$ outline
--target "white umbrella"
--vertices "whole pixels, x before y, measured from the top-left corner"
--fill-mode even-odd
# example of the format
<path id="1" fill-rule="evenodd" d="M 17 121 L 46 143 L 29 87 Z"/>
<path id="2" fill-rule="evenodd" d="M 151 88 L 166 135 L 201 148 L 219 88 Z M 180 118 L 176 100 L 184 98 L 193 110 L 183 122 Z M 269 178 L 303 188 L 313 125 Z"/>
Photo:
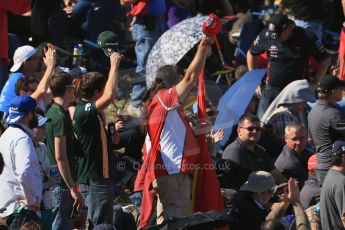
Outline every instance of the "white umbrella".
<path id="1" fill-rule="evenodd" d="M 190 50 L 201 40 L 202 34 L 202 24 L 206 17 L 207 16 L 198 16 L 200 17 L 195 17 L 184 20 L 177 24 L 167 31 L 162 34 L 149 53 L 146 65 L 146 79 L 147 87 L 149 88 L 154 80 L 156 75 L 157 70 L 161 67 L 165 65 L 173 65 L 178 63 L 184 56 Z"/>

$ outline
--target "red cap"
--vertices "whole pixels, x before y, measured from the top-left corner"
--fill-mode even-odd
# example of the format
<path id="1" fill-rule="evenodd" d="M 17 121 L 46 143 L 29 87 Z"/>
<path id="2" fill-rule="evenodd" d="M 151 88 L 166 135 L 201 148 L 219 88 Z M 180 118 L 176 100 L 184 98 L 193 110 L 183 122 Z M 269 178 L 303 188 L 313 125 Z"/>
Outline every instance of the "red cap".
<path id="1" fill-rule="evenodd" d="M 207 17 L 204 21 L 202 27 L 202 29 L 203 33 L 209 36 L 214 36 L 218 34 L 221 30 L 222 29 L 222 25 L 221 21 L 218 17 L 218 16 L 212 13 L 207 16 Z"/>
<path id="2" fill-rule="evenodd" d="M 314 154 L 309 158 L 308 163 L 308 169 L 309 171 L 314 170 L 316 169 L 317 159 L 317 158 L 316 154 Z"/>

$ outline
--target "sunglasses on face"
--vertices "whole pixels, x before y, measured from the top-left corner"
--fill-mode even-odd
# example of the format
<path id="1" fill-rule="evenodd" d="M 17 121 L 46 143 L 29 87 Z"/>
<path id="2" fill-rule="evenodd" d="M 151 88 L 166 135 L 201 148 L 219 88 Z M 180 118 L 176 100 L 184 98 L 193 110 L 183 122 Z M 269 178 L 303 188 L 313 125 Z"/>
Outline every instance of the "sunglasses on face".
<path id="1" fill-rule="evenodd" d="M 258 132 L 262 130 L 262 128 L 257 126 L 253 126 L 249 127 L 238 127 L 244 129 L 250 132 L 253 132 L 254 130 Z"/>

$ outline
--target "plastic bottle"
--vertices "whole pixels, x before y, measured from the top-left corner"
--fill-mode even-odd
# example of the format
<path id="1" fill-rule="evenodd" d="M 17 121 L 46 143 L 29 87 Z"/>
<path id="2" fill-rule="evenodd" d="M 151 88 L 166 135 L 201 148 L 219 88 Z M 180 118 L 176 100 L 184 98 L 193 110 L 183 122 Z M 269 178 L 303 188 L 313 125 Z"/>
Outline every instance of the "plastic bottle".
<path id="1" fill-rule="evenodd" d="M 83 55 L 83 46 L 80 42 L 78 45 L 78 55 Z"/>
<path id="2" fill-rule="evenodd" d="M 73 49 L 73 53 L 72 64 L 75 65 L 79 65 L 79 56 L 78 56 L 79 54 L 78 49 L 78 45 L 74 45 Z"/>
<path id="3" fill-rule="evenodd" d="M 61 182 L 61 180 L 59 170 L 57 165 L 52 165 L 51 168 L 50 172 L 50 176 L 55 178 L 55 182 L 56 184 L 60 184 Z"/>

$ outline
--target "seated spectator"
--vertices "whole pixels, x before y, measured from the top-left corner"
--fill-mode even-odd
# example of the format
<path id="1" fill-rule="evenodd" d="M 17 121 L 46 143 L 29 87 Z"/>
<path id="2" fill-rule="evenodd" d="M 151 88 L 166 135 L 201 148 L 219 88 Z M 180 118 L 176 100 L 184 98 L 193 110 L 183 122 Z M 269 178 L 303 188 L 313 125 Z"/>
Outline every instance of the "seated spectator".
<path id="1" fill-rule="evenodd" d="M 285 140 L 286 144 L 275 162 L 275 167 L 287 178 L 293 178 L 297 179 L 302 188 L 303 184 L 308 178 L 307 164 L 308 160 L 311 155 L 305 147 L 307 138 L 306 131 L 304 127 L 301 123 L 296 122 L 292 122 L 287 124 L 285 128 Z"/>
<path id="2" fill-rule="evenodd" d="M 230 214 L 235 218 L 230 224 L 231 230 L 258 229 L 261 224 L 265 219 L 269 213 L 269 209 L 268 206 L 272 197 L 272 189 L 275 185 L 274 178 L 270 173 L 263 171 L 255 171 L 250 174 L 247 182 L 246 182 L 240 187 L 241 192 L 240 197 L 238 201 L 235 205 L 236 209 Z"/>
<path id="3" fill-rule="evenodd" d="M 300 197 L 300 192 L 297 185 L 296 181 L 294 179 L 290 178 L 287 185 L 284 189 L 282 194 L 280 194 L 281 202 L 275 206 L 266 218 L 266 221 L 261 224 L 261 230 L 281 230 L 286 229 L 281 222 L 281 220 L 290 204 L 292 204 L 295 217 L 294 225 L 296 230 L 309 230 L 310 228 L 308 219 L 305 213 L 301 204 Z M 288 229 L 291 229 L 292 226 L 288 226 Z"/>
<path id="4" fill-rule="evenodd" d="M 133 121 L 126 121 L 123 117 L 119 117 L 115 124 L 115 128 L 119 133 L 119 141 L 118 143 L 113 145 L 114 149 L 118 149 L 125 148 L 125 155 L 127 155 L 137 161 L 141 161 L 142 156 L 141 149 L 145 139 L 144 133 L 143 135 L 140 125 L 137 122 Z"/>
<path id="5" fill-rule="evenodd" d="M 321 189 L 317 181 L 316 174 L 315 172 L 317 159 L 316 154 L 314 154 L 309 158 L 308 162 L 308 166 L 309 176 L 307 181 L 305 181 L 304 185 L 301 191 L 301 203 L 304 209 L 306 209 L 320 202 L 320 197 Z"/>
<path id="6" fill-rule="evenodd" d="M 307 120 L 299 117 L 304 115 L 300 113 L 302 113 L 306 107 L 306 102 L 315 100 L 315 95 L 313 90 L 310 86 L 307 80 L 296 80 L 286 86 L 280 94 L 276 98 L 271 104 L 265 113 L 261 120 L 266 124 L 273 124 L 276 129 L 276 134 L 282 139 L 284 139 L 284 134 L 286 125 L 290 122 L 303 122 Z"/>
<path id="7" fill-rule="evenodd" d="M 240 119 L 237 130 L 238 138 L 226 148 L 223 154 L 222 159 L 218 164 L 221 172 L 224 175 L 221 179 L 221 187 L 237 189 L 247 180 L 250 173 L 259 170 L 271 172 L 276 181 L 280 183 L 287 181 L 274 166 L 273 163 L 267 154 L 264 148 L 258 145 L 257 144 L 261 136 L 262 129 L 260 125 L 260 121 L 256 116 L 249 114 L 245 114 Z"/>
<path id="8" fill-rule="evenodd" d="M 345 229 L 345 168 L 345 140 L 338 140 L 334 142 L 332 149 L 331 160 L 332 166 L 327 173 L 325 178 L 321 189 L 320 210 L 321 221 L 322 229 L 326 230 L 337 229 Z"/>

